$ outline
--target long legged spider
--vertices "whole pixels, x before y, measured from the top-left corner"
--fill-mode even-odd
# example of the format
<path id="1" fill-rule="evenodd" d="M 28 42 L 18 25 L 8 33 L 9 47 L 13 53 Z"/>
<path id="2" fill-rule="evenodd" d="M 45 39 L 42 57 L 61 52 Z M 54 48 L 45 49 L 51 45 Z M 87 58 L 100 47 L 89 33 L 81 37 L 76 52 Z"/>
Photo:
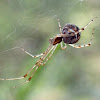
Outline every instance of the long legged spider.
<path id="1" fill-rule="evenodd" d="M 80 45 L 75 45 L 74 43 L 78 42 L 80 38 L 81 34 L 81 32 L 87 28 L 88 26 L 89 25 L 93 22 L 95 18 L 96 18 L 98 17 L 94 17 L 86 26 L 80 29 L 75 25 L 73 24 L 66 24 L 62 30 L 61 25 L 59 19 L 57 18 L 58 23 L 60 31 L 60 34 L 57 34 L 54 38 L 50 38 L 49 43 L 50 41 L 50 43 L 49 47 L 45 50 L 45 52 L 35 56 L 31 54 L 21 47 L 21 50 L 30 56 L 34 58 L 40 57 L 33 67 L 27 72 L 24 76 L 16 78 L 11 78 L 3 79 L 5 78 L 0 78 L 0 80 L 14 80 L 26 78 L 26 75 L 27 77 L 29 73 L 35 68 L 35 69 L 31 75 L 28 79 L 29 80 L 27 80 L 21 84 L 19 84 L 19 86 L 24 84 L 30 81 L 34 74 L 41 65 L 45 65 L 46 63 L 52 55 L 54 52 L 59 43 L 61 44 L 61 48 L 64 49 L 68 46 L 65 44 L 68 44 L 73 47 L 75 48 L 79 48 L 83 47 L 90 46 L 93 38 L 94 30 L 93 28 L 92 32 L 92 36 L 90 42 L 88 44 Z M 63 43 L 64 41 L 64 45 L 63 47 Z"/>

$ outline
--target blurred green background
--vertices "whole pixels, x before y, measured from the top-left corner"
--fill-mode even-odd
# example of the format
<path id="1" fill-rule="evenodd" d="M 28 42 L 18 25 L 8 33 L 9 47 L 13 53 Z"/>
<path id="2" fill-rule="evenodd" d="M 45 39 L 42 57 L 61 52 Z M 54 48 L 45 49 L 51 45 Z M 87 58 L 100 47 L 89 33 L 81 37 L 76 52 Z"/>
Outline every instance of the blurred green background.
<path id="1" fill-rule="evenodd" d="M 25 81 L 28 77 L 22 80 L 6 81 L 0 81 L 0 100 L 8 100 L 6 99 L 13 100 L 100 100 L 100 31 L 100 0 L 0 0 L 0 78 L 5 78 L 18 77 L 22 76 L 35 64 L 38 59 L 34 59 L 23 52 L 19 49 L 15 49 L 9 50 L 18 46 L 22 46 L 26 50 L 32 54 L 35 55 L 45 51 L 49 44 L 48 40 L 53 37 L 60 32 L 56 18 L 57 15 L 59 17 L 62 27 L 67 23 L 72 23 L 76 25 L 81 28 L 85 26 L 91 19 L 97 16 L 98 17 L 86 30 L 82 32 L 81 40 L 76 44 L 85 44 L 89 42 L 91 37 L 92 29 L 95 28 L 94 39 L 91 46 L 86 48 L 76 49 L 68 46 L 66 50 L 62 50 L 59 45 L 50 60 L 46 64 L 45 66 L 41 66 L 35 74 L 31 81 L 28 83 L 15 89 L 11 88 Z"/>

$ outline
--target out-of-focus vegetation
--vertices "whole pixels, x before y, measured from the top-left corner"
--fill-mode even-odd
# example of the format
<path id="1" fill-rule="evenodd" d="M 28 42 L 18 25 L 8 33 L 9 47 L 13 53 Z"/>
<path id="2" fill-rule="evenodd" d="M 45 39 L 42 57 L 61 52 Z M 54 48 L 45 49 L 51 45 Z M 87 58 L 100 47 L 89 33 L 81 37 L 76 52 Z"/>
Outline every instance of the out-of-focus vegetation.
<path id="1" fill-rule="evenodd" d="M 47 62 L 45 66 L 41 66 L 35 74 L 30 82 L 18 88 L 14 89 L 12 87 L 19 84 L 27 79 L 11 81 L 0 81 L 0 100 L 8 100 L 6 99 L 13 100 L 100 100 L 100 31 L 100 1 L 98 0 L 1 0 L 0 3 L 0 78 L 7 78 L 23 76 L 35 63 L 37 60 L 27 55 L 19 49 L 8 50 L 17 46 L 21 46 L 32 54 L 38 54 L 45 51 L 49 44 L 48 40 L 52 37 L 59 33 L 59 29 L 56 17 L 57 16 L 59 17 L 62 27 L 67 23 L 71 23 L 75 24 L 81 28 L 85 26 L 93 17 L 99 17 L 82 33 L 81 40 L 76 44 L 85 44 L 89 42 L 91 37 L 92 29 L 95 28 L 94 39 L 92 43 L 92 46 L 84 48 L 78 49 L 73 48 L 69 46 L 66 50 L 61 50 L 60 45 L 57 48 L 51 59 Z"/>

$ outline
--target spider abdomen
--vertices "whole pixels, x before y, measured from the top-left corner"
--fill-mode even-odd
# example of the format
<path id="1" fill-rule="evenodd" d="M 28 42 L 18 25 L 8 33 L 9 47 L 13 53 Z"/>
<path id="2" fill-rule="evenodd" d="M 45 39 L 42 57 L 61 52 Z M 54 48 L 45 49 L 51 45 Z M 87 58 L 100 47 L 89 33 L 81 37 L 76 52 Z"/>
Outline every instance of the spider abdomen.
<path id="1" fill-rule="evenodd" d="M 73 44 L 77 42 L 78 42 L 78 41 L 80 38 L 81 33 L 77 31 L 79 31 L 79 29 L 76 25 L 70 24 L 66 24 L 63 29 L 62 32 L 62 34 L 66 34 L 69 35 L 69 34 L 74 36 L 64 37 L 63 38 L 64 43 L 69 44 Z M 77 34 L 74 33 L 77 32 Z M 74 34 L 76 35 L 73 35 Z"/>

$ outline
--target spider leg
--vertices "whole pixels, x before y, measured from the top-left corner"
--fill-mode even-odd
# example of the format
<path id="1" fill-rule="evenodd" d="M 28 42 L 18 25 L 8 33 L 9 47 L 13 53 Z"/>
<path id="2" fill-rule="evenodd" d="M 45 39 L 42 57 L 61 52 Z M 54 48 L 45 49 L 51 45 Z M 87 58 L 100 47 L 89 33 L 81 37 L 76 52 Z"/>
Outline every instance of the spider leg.
<path id="1" fill-rule="evenodd" d="M 56 45 L 49 56 L 46 60 L 46 61 L 40 64 L 45 65 L 48 60 L 50 59 L 54 52 L 58 44 L 56 44 Z"/>
<path id="2" fill-rule="evenodd" d="M 7 78 L 9 79 L 0 78 L 0 80 L 16 80 L 25 78 L 32 70 L 34 68 L 39 64 L 42 59 L 43 61 L 43 59 L 45 56 L 46 55 L 55 47 L 51 45 L 50 45 L 43 54 L 43 56 L 39 58 L 39 59 L 36 63 L 24 76 L 16 78 Z"/>
<path id="3" fill-rule="evenodd" d="M 60 32 L 62 35 L 62 30 L 59 18 L 57 17 L 58 24 L 59 26 Z"/>
<path id="4" fill-rule="evenodd" d="M 58 24 L 59 26 L 61 36 L 62 34 L 62 30 L 59 18 L 57 17 Z M 66 43 L 64 47 L 62 42 L 59 44 L 61 44 L 61 48 L 64 49 L 66 49 L 67 45 L 66 47 Z"/>
<path id="5" fill-rule="evenodd" d="M 84 31 L 88 26 L 89 25 L 94 21 L 94 19 L 98 18 L 96 17 L 94 17 L 86 26 L 82 28 L 78 31 L 73 34 L 74 35 L 79 33 L 80 32 Z"/>
<path id="6" fill-rule="evenodd" d="M 88 44 L 80 45 L 68 44 L 71 46 L 75 48 L 80 48 L 88 46 L 92 45 L 91 44 L 93 39 L 94 29 L 92 30 L 92 34 L 90 42 Z"/>
<path id="7" fill-rule="evenodd" d="M 43 56 L 39 58 L 39 59 L 33 67 L 23 76 L 25 78 L 33 69 L 34 68 L 42 61 L 40 60 L 44 60 L 42 59 L 54 48 L 52 47 L 54 46 L 50 45 L 47 50 L 43 53 Z"/>
<path id="8" fill-rule="evenodd" d="M 87 25 L 79 30 L 79 32 L 81 32 L 87 28 L 89 24 L 90 25 L 97 17 L 94 17 Z"/>
<path id="9" fill-rule="evenodd" d="M 41 56 L 45 53 L 43 53 L 37 55 L 33 55 L 26 51 L 24 48 L 20 47 L 21 50 L 30 56 L 34 58 L 36 58 Z"/>
<path id="10" fill-rule="evenodd" d="M 29 76 L 29 79 L 22 83 L 18 85 L 13 87 L 14 88 L 16 88 L 22 85 L 23 85 L 31 80 L 32 77 L 37 70 L 39 66 L 38 65 L 32 74 L 30 78 Z"/>
<path id="11" fill-rule="evenodd" d="M 20 77 L 16 78 L 7 78 L 9 79 L 0 78 L 0 80 L 17 80 L 25 78 L 23 77 Z"/>
<path id="12" fill-rule="evenodd" d="M 48 55 L 52 50 L 54 51 L 55 50 L 55 46 L 53 46 L 46 55 L 43 56 L 45 57 L 41 57 L 40 61 L 37 65 L 37 62 L 35 65 L 37 66 L 33 73 L 31 75 L 28 79 L 27 81 L 26 79 L 26 81 L 22 83 L 17 86 L 13 87 L 15 88 L 19 86 L 23 85 L 31 80 L 31 79 L 37 70 L 41 65 L 42 63 Z M 56 47 L 57 47 L 57 46 L 56 45 Z"/>

